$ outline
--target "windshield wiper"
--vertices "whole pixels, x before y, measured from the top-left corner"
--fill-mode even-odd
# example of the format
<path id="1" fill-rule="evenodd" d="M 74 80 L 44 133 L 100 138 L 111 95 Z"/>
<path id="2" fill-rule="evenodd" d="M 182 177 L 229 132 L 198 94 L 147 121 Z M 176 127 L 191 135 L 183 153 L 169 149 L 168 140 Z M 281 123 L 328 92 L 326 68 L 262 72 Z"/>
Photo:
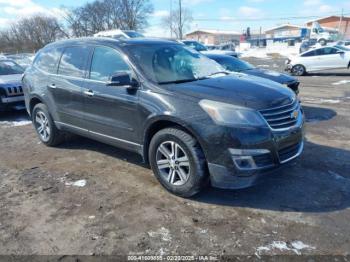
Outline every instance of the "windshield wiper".
<path id="1" fill-rule="evenodd" d="M 219 71 L 214 73 L 213 73 L 208 76 L 209 77 L 219 74 L 224 74 L 229 75 L 230 73 L 226 71 Z"/>
<path id="2" fill-rule="evenodd" d="M 169 81 L 163 82 L 159 82 L 157 83 L 161 85 L 170 84 L 176 84 L 190 82 L 196 81 L 201 79 L 194 78 L 192 79 L 185 79 L 181 80 Z"/>

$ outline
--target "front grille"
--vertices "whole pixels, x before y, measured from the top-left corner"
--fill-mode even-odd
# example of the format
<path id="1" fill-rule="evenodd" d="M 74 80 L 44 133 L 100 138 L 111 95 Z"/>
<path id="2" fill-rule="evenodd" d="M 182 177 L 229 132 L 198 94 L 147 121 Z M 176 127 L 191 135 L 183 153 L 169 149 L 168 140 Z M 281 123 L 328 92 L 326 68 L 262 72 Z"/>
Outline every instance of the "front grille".
<path id="1" fill-rule="evenodd" d="M 260 112 L 267 122 L 272 129 L 276 130 L 288 128 L 293 126 L 297 123 L 299 115 L 301 114 L 301 111 L 300 102 L 296 100 L 293 103 L 286 105 L 274 108 L 262 110 Z M 295 113 L 296 112 L 299 114 L 295 115 Z"/>
<path id="2" fill-rule="evenodd" d="M 281 149 L 278 151 L 279 157 L 281 163 L 285 162 L 293 158 L 298 154 L 300 149 L 302 145 L 302 143 L 296 143 L 298 144 L 291 145 Z"/>
<path id="3" fill-rule="evenodd" d="M 256 166 L 260 168 L 269 166 L 273 165 L 273 161 L 272 157 L 270 153 L 265 153 L 267 154 L 262 154 L 253 156 L 254 161 L 256 165 Z"/>
<path id="4" fill-rule="evenodd" d="M 23 95 L 23 91 L 22 86 L 11 86 L 13 87 L 8 87 L 6 88 L 7 96 L 12 96 Z"/>

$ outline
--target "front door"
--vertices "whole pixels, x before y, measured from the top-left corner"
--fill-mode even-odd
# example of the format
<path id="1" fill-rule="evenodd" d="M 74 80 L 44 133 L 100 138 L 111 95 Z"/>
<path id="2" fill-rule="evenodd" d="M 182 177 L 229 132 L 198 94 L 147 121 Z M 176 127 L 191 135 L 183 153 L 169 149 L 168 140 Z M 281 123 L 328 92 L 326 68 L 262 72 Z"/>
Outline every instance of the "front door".
<path id="1" fill-rule="evenodd" d="M 91 60 L 90 73 L 83 91 L 84 95 L 84 111 L 87 127 L 90 133 L 100 138 L 114 142 L 120 146 L 130 148 L 134 148 L 139 146 L 139 137 L 137 131 L 139 125 L 138 104 L 138 90 L 132 91 L 125 87 L 108 86 L 107 83 L 112 75 L 119 72 L 129 72 L 133 75 L 133 71 L 120 52 L 112 48 L 106 47 L 96 47 Z"/>

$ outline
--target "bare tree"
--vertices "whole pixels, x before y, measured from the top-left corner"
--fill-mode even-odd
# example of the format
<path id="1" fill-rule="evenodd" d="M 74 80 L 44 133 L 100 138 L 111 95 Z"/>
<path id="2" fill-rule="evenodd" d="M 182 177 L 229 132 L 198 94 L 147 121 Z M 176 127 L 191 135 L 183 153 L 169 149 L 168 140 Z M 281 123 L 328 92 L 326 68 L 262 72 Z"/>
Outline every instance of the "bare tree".
<path id="1" fill-rule="evenodd" d="M 34 51 L 41 48 L 47 44 L 55 41 L 59 39 L 67 37 L 67 35 L 64 30 L 62 26 L 59 22 L 55 17 L 50 17 L 42 14 L 38 14 L 31 17 L 21 19 L 16 22 L 11 24 L 8 28 L 0 32 L 1 40 L 2 40 L 0 46 L 1 51 L 12 52 Z"/>
<path id="2" fill-rule="evenodd" d="M 147 21 L 149 16 L 153 11 L 153 6 L 149 0 L 95 0 L 94 2 L 88 3 L 81 7 L 76 8 L 67 13 L 66 20 L 73 36 L 79 37 L 92 35 L 100 31 L 115 29 L 119 29 L 140 30 L 144 28 L 148 25 Z"/>
<path id="3" fill-rule="evenodd" d="M 171 11 L 169 15 L 163 18 L 162 23 L 164 26 L 170 29 L 172 33 L 174 33 L 176 38 L 181 39 L 183 39 L 185 33 L 190 27 L 191 23 L 193 20 L 192 14 L 191 10 L 187 9 L 188 8 L 183 7 L 182 2 L 183 1 L 179 0 L 177 9 Z"/>

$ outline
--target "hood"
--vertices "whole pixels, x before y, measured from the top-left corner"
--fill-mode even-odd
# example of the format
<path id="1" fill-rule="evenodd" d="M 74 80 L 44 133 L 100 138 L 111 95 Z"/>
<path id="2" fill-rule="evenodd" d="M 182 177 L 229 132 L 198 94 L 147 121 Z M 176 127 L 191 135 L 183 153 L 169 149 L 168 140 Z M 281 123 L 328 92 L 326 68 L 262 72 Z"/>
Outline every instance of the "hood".
<path id="1" fill-rule="evenodd" d="M 283 84 L 297 81 L 296 78 L 293 77 L 286 74 L 280 73 L 275 71 L 257 68 L 255 68 L 253 69 L 244 71 L 245 74 L 256 76 L 264 78 Z"/>
<path id="2" fill-rule="evenodd" d="M 0 75 L 0 85 L 21 85 L 21 82 L 22 74 L 16 74 L 12 75 Z"/>
<path id="3" fill-rule="evenodd" d="M 168 85 L 166 88 L 175 93 L 195 97 L 199 99 L 206 99 L 233 104 L 239 106 L 251 108 L 257 110 L 259 110 L 291 103 L 295 98 L 295 94 L 290 89 L 286 88 L 275 82 L 257 77 L 253 77 L 243 74 L 234 74 L 231 75 L 213 78 L 186 83 Z"/>

